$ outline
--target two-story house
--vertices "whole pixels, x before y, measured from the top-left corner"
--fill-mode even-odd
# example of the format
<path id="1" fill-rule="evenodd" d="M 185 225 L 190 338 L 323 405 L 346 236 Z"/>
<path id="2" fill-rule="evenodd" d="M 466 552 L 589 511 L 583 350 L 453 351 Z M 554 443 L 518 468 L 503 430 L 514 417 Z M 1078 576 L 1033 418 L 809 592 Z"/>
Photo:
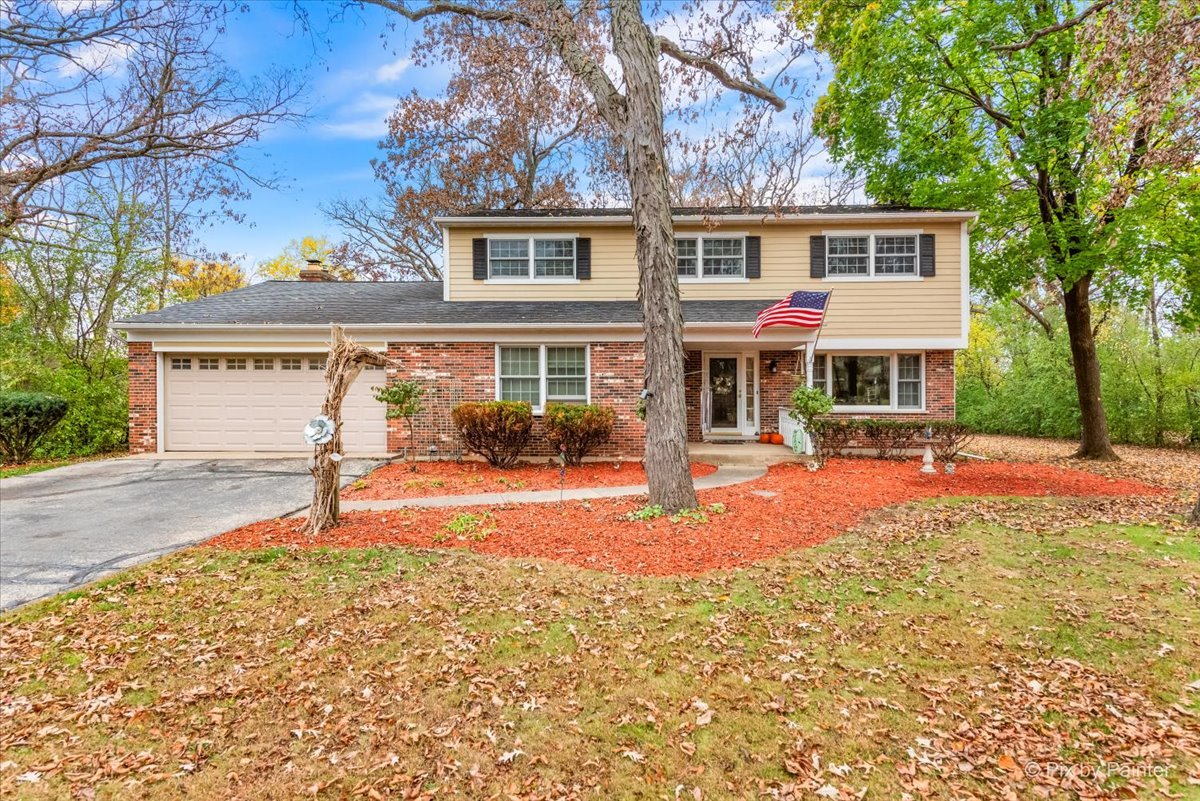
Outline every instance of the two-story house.
<path id="1" fill-rule="evenodd" d="M 336 282 L 319 270 L 307 270 L 300 281 L 272 281 L 136 317 L 116 325 L 129 336 L 131 451 L 302 451 L 301 428 L 317 412 L 324 392 L 323 355 L 331 323 L 339 323 L 360 343 L 387 352 L 401 367 L 362 373 L 344 406 L 345 449 L 351 453 L 396 452 L 408 444 L 402 421 L 388 421 L 370 389 L 392 379 L 416 377 L 426 385 L 425 411 L 416 422 L 419 447 L 447 454 L 458 450 L 449 411 L 464 400 L 527 400 L 539 414 L 548 402 L 594 402 L 614 407 L 617 433 L 604 455 L 638 457 L 645 429 L 636 414 L 644 363 L 631 216 L 626 208 L 482 212 L 439 220 L 443 233 L 443 282 Z M 679 209 L 675 215 L 678 278 L 683 301 L 689 438 L 752 438 L 775 429 L 798 379 L 827 388 L 838 413 L 930 419 L 954 416 L 954 352 L 968 344 L 968 228 L 976 212 L 877 206 L 837 206 L 782 209 Z M 823 328 L 770 327 L 756 339 L 751 332 L 758 312 L 798 289 L 833 290 Z"/>

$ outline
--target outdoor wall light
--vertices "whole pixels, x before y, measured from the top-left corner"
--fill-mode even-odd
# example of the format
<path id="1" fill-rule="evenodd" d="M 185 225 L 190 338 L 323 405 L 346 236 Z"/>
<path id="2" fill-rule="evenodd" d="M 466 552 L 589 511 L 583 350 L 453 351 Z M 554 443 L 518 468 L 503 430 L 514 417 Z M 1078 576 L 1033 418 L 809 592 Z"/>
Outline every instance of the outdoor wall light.
<path id="1" fill-rule="evenodd" d="M 778 371 L 778 365 L 776 359 L 771 359 L 768 363 L 768 372 L 775 375 Z"/>

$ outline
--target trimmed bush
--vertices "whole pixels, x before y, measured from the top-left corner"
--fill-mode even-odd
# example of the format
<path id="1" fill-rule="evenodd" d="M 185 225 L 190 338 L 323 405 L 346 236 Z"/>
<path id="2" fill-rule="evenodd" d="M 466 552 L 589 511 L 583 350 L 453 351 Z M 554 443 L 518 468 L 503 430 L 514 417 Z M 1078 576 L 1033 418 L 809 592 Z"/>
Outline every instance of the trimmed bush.
<path id="1" fill-rule="evenodd" d="M 466 402 L 452 409 L 452 421 L 467 449 L 484 457 L 491 466 L 502 468 L 509 467 L 515 462 L 529 441 L 534 426 L 530 403 L 509 401 Z"/>
<path id="2" fill-rule="evenodd" d="M 543 418 L 547 439 L 554 450 L 562 454 L 567 464 L 577 466 L 595 447 L 608 441 L 611 437 L 615 420 L 615 412 L 611 408 L 594 405 L 548 404 Z"/>
<path id="3" fill-rule="evenodd" d="M 905 450 L 912 446 L 913 439 L 921 434 L 923 427 L 917 423 L 899 420 L 867 418 L 857 421 L 863 436 L 876 451 L 877 459 L 901 459 L 905 457 Z"/>
<path id="4" fill-rule="evenodd" d="M 39 441 L 51 431 L 67 414 L 68 404 L 64 399 L 53 395 L 31 392 L 2 392 L 0 396 L 0 456 L 7 462 L 25 462 L 31 458 Z"/>
<path id="5" fill-rule="evenodd" d="M 820 417 L 812 421 L 811 430 L 816 447 L 820 462 L 831 456 L 847 456 L 852 441 L 859 435 L 861 428 L 858 420 L 846 418 Z"/>
<path id="6" fill-rule="evenodd" d="M 942 462 L 953 462 L 961 451 L 974 439 L 974 430 L 966 424 L 955 420 L 930 421 L 933 438 L 932 446 L 935 459 Z"/>

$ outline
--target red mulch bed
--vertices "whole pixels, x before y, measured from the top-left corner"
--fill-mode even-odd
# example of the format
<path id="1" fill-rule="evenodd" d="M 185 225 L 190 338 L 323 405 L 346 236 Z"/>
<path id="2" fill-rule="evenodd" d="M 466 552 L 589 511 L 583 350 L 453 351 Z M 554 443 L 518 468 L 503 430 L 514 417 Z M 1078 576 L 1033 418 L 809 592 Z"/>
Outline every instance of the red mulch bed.
<path id="1" fill-rule="evenodd" d="M 383 466 L 342 490 L 342 498 L 349 500 L 372 500 L 556 489 L 560 487 L 560 467 L 556 464 L 545 463 L 539 464 L 523 463 L 508 469 L 493 468 L 484 462 L 467 462 L 438 461 L 418 463 L 415 473 L 407 463 L 392 463 Z M 577 467 L 567 467 L 563 487 L 574 488 L 641 485 L 646 483 L 645 473 L 640 462 L 589 462 Z M 716 471 L 715 465 L 692 464 L 692 476 L 699 477 Z"/>
<path id="2" fill-rule="evenodd" d="M 702 504 L 724 503 L 727 511 L 702 524 L 674 523 L 665 517 L 649 522 L 631 522 L 622 515 L 644 504 L 641 498 L 510 506 L 350 513 L 343 516 L 343 523 L 314 541 L 301 531 L 298 519 L 267 520 L 218 536 L 208 544 L 231 549 L 252 549 L 275 546 L 369 547 L 373 546 L 466 547 L 479 552 L 510 557 L 542 557 L 593 569 L 648 575 L 697 574 L 713 569 L 734 567 L 823 542 L 854 526 L 871 510 L 924 498 L 956 496 L 1111 496 L 1159 494 L 1165 490 L 1133 481 L 1107 478 L 1090 473 L 1046 465 L 993 462 L 960 464 L 957 475 L 921 475 L 915 462 L 899 463 L 849 459 L 835 460 L 814 474 L 797 464 L 778 465 L 757 481 L 701 492 Z M 449 520 L 466 511 L 485 516 L 489 532 L 483 539 L 449 536 L 442 529 Z M 778 493 L 770 498 L 755 494 L 755 490 Z"/>

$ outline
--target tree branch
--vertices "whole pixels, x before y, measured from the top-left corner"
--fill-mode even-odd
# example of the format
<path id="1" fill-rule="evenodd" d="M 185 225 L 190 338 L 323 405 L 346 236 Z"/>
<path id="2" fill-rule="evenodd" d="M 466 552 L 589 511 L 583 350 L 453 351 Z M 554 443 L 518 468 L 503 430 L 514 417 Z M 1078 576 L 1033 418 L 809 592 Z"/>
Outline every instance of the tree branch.
<path id="1" fill-rule="evenodd" d="M 726 87 L 762 100 L 780 111 L 786 109 L 786 102 L 768 87 L 755 77 L 738 78 L 730 73 L 722 66 L 712 59 L 686 50 L 674 41 L 662 36 L 656 36 L 657 43 L 661 51 L 682 63 L 705 71 Z"/>
<path id="2" fill-rule="evenodd" d="M 1028 48 L 1047 36 L 1075 27 L 1097 12 L 1112 4 L 1113 0 L 1099 0 L 1077 15 L 1061 22 L 1036 31 L 1025 40 L 1020 42 L 1003 45 L 992 46 L 989 50 L 999 53 L 1014 53 Z"/>

